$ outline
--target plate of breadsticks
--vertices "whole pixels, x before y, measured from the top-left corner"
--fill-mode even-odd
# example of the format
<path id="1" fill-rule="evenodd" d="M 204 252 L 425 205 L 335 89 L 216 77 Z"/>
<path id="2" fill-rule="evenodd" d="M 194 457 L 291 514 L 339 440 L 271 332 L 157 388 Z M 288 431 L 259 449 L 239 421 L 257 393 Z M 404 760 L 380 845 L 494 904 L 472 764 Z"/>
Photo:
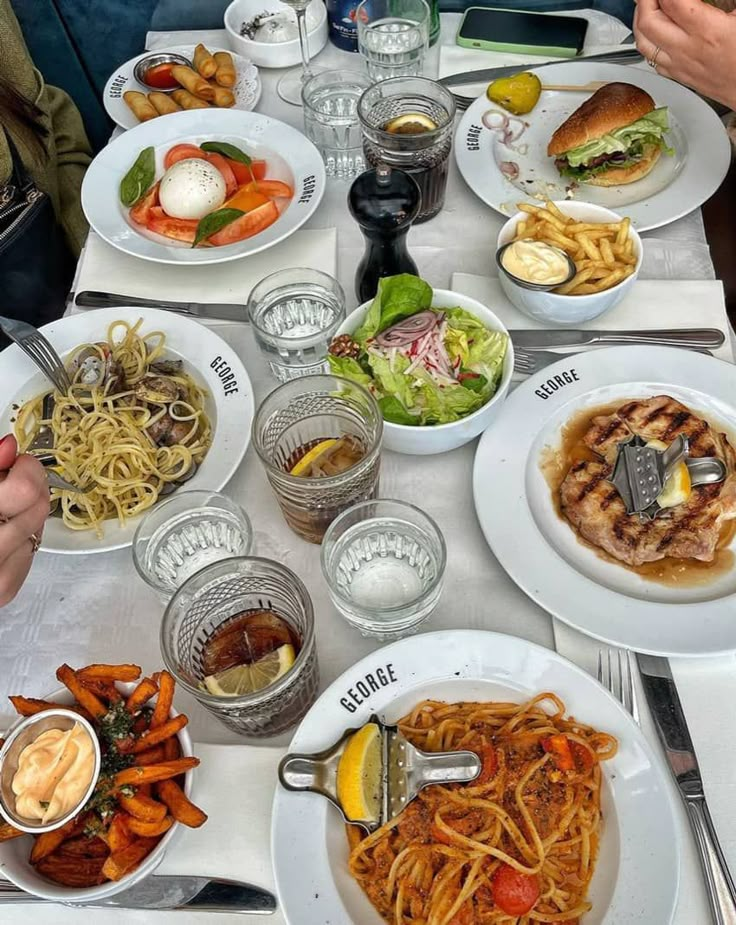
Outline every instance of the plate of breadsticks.
<path id="1" fill-rule="evenodd" d="M 247 111 L 254 109 L 261 95 L 261 83 L 257 67 L 244 57 L 226 50 L 207 47 L 201 44 L 176 46 L 145 53 L 128 61 L 116 69 L 107 81 L 103 94 L 105 109 L 114 122 L 125 130 L 144 122 L 178 111 L 211 108 L 229 108 Z"/>

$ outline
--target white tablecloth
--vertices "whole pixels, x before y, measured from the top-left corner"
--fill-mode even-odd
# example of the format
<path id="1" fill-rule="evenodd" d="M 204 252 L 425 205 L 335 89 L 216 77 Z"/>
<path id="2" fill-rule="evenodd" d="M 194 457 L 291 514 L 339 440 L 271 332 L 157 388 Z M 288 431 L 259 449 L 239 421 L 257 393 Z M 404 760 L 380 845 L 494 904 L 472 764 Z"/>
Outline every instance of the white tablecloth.
<path id="1" fill-rule="evenodd" d="M 158 639 L 161 603 L 136 575 L 128 549 L 113 553 L 79 558 L 39 554 L 30 578 L 16 600 L 0 613 L 0 697 L 16 692 L 38 697 L 55 686 L 54 671 L 63 660 L 75 666 L 94 661 L 135 661 L 149 671 L 160 667 Z M 461 627 L 509 632 L 550 647 L 555 645 L 551 618 L 510 581 L 484 542 L 472 505 L 471 476 L 475 444 L 438 457 L 409 457 L 383 453 L 381 495 L 408 500 L 426 509 L 437 520 L 448 541 L 447 591 L 425 629 Z M 285 525 L 252 448 L 227 490 L 247 509 L 254 524 L 256 554 L 283 561 L 303 578 L 314 601 L 323 688 L 348 666 L 378 646 L 350 629 L 331 607 L 319 569 L 319 548 L 298 540 Z M 503 219 L 483 204 L 468 189 L 452 163 L 445 209 L 437 219 L 413 229 L 408 240 L 421 274 L 437 287 L 448 287 L 453 272 L 493 275 L 492 247 Z M 648 236 L 643 277 L 658 279 L 713 279 L 713 272 L 698 212 Z M 347 183 L 331 182 L 323 203 L 306 228 L 338 228 L 338 274 L 354 306 L 353 273 L 363 242 L 345 207 Z M 17 923 L 32 914 L 34 923 L 90 923 L 94 914 L 103 922 L 154 921 L 153 916 L 71 910 L 54 907 L 0 907 L 0 923 Z M 706 662 L 692 662 L 687 669 L 699 691 L 698 712 L 690 715 L 697 746 L 699 721 L 713 704 L 735 699 L 736 679 Z M 716 820 L 736 794 L 732 774 L 733 739 L 723 730 L 721 754 L 711 747 L 703 766 Z M 222 325 L 217 331 L 238 351 L 249 370 L 258 402 L 274 385 L 246 326 Z M 190 714 L 193 739 L 211 743 L 243 743 L 180 692 L 176 706 Z M 676 925 L 704 925 L 708 920 L 700 880 L 689 858 L 686 899 L 681 900 Z M 301 128 L 302 112 L 281 102 L 275 95 L 276 72 L 261 71 L 265 89 L 258 108 Z M 358 68 L 360 60 L 328 46 L 318 59 L 321 66 L 335 66 L 346 61 Z M 452 42 L 458 16 L 443 17 L 443 41 Z M 191 913 L 185 921 L 224 923 L 235 918 Z M 724 845 L 736 868 L 736 842 Z M 438 50 L 431 51 L 429 73 L 436 72 Z M 249 819 L 233 814 L 233 825 L 248 827 Z M 11 714 L 0 705 L 0 727 Z M 244 880 L 254 875 L 244 864 L 239 874 Z M 248 787 L 248 767 L 243 767 L 242 787 Z M 219 850 L 229 852 L 224 838 Z M 270 744 L 285 744 L 287 736 Z"/>

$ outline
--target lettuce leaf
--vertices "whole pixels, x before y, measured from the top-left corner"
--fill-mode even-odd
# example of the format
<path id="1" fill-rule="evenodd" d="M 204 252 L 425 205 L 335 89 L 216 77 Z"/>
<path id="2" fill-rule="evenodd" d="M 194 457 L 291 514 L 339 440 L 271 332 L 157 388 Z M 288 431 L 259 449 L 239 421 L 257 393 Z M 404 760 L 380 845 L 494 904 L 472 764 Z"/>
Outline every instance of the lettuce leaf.
<path id="1" fill-rule="evenodd" d="M 396 276 L 383 278 L 379 282 L 377 293 L 367 312 L 363 324 L 353 333 L 353 337 L 361 346 L 367 340 L 399 321 L 431 307 L 433 288 L 424 280 L 410 274 L 402 274 Z"/>
<path id="2" fill-rule="evenodd" d="M 565 155 L 570 167 L 579 167 L 600 156 L 620 152 L 627 152 L 636 142 L 645 143 L 663 143 L 663 135 L 669 130 L 668 113 L 667 107 L 661 107 L 630 124 L 568 151 Z"/>

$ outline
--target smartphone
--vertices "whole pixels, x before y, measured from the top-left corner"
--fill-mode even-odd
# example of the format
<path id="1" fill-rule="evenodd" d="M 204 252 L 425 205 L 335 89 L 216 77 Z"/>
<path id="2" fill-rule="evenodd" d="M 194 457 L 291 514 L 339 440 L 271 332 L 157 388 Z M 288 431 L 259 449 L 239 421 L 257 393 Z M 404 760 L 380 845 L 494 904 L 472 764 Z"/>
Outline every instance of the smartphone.
<path id="1" fill-rule="evenodd" d="M 482 7 L 469 7 L 464 14 L 456 38 L 456 44 L 465 47 L 504 52 L 525 53 L 555 57 L 574 57 L 582 51 L 588 24 L 587 20 L 574 17 L 515 11 Z"/>

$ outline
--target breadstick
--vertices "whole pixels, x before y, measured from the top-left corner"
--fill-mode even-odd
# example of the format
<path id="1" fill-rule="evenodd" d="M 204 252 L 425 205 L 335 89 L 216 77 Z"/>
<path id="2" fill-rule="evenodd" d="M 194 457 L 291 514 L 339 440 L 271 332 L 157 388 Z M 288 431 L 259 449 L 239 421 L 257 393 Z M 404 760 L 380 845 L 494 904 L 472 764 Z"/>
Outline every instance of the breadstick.
<path id="1" fill-rule="evenodd" d="M 216 83 L 223 87 L 232 88 L 236 82 L 236 72 L 232 56 L 229 52 L 222 51 L 214 53 L 214 59 L 217 65 L 217 70 L 215 76 Z"/>
<path id="2" fill-rule="evenodd" d="M 212 77 L 217 70 L 217 64 L 213 56 L 204 45 L 200 43 L 196 46 L 193 57 L 194 68 L 203 78 L 208 79 Z"/>
<path id="3" fill-rule="evenodd" d="M 203 100 L 210 101 L 214 98 L 214 91 L 210 85 L 197 73 L 191 68 L 180 65 L 174 65 L 171 69 L 171 73 L 175 80 L 186 90 L 195 96 Z"/>
<path id="4" fill-rule="evenodd" d="M 163 115 L 181 111 L 181 107 L 167 94 L 153 91 L 148 93 L 148 99 L 160 115 Z"/>
<path id="5" fill-rule="evenodd" d="M 136 91 L 126 91 L 123 95 L 124 101 L 139 121 L 144 122 L 157 117 L 159 114 L 155 107 L 149 101 L 144 93 Z"/>
<path id="6" fill-rule="evenodd" d="M 171 96 L 180 107 L 185 110 L 190 110 L 206 108 L 210 108 L 208 103 L 194 96 L 185 89 L 180 89 L 172 92 Z"/>

